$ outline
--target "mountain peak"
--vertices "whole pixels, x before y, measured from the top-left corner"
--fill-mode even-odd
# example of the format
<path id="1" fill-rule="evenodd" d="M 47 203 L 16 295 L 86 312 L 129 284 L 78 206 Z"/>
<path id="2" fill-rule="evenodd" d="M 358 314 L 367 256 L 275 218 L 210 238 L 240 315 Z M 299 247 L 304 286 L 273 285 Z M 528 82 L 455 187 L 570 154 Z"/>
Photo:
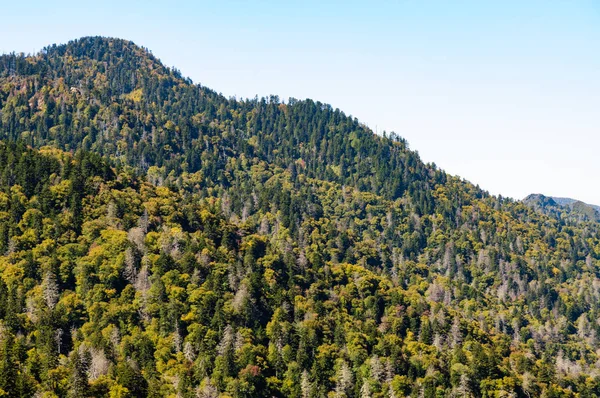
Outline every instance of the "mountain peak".
<path id="1" fill-rule="evenodd" d="M 115 56 L 119 57 L 128 53 L 142 57 L 153 58 L 158 61 L 149 50 L 129 40 L 111 37 L 95 36 L 88 36 L 72 40 L 65 44 L 54 44 L 46 47 L 40 52 L 49 56 L 62 56 L 69 55 L 75 57 L 86 57 L 100 61 L 105 60 L 105 57 Z"/>
<path id="2" fill-rule="evenodd" d="M 36 76 L 43 79 L 57 81 L 61 79 L 67 84 L 74 87 L 101 90 L 106 88 L 111 96 L 128 93 L 140 87 L 140 81 L 157 77 L 162 80 L 170 80 L 172 84 L 191 83 L 191 80 L 183 78 L 177 69 L 167 67 L 145 47 L 140 46 L 129 40 L 110 37 L 90 36 L 73 40 L 65 44 L 54 44 L 47 46 L 37 54 L 33 55 L 17 54 L 13 53 L 0 56 L 0 77 L 12 76 L 20 80 Z"/>
<path id="3" fill-rule="evenodd" d="M 524 203 L 529 204 L 536 206 L 542 207 L 551 206 L 556 206 L 558 205 L 556 201 L 551 197 L 548 197 L 542 194 L 531 194 L 524 198 L 523 201 Z"/>

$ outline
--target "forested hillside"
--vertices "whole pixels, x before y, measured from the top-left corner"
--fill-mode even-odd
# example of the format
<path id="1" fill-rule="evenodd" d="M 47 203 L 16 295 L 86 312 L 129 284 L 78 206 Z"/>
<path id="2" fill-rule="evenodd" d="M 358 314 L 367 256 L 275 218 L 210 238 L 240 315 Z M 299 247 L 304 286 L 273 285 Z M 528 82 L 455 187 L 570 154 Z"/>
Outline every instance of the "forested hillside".
<path id="1" fill-rule="evenodd" d="M 0 281 L 0 396 L 81 397 L 284 397 L 510 397 L 591 397 L 600 395 L 600 322 L 600 224 L 568 207 L 555 211 L 544 203 L 523 203 L 494 196 L 419 159 L 397 135 L 380 137 L 341 111 L 312 100 L 228 99 L 181 76 L 178 71 L 164 67 L 151 53 L 127 41 L 94 37 L 47 48 L 33 57 L 15 54 L 0 56 Z"/>

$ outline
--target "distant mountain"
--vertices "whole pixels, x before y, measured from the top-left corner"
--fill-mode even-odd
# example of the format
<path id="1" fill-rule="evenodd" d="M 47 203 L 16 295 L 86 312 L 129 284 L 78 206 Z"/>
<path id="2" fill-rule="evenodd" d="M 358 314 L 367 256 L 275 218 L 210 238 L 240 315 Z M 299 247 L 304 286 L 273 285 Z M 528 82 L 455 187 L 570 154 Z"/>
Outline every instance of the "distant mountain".
<path id="1" fill-rule="evenodd" d="M 595 209 L 596 210 L 600 211 L 600 206 L 598 205 L 591 204 L 587 204 L 581 201 L 574 199 L 570 198 L 556 197 L 550 197 L 560 205 L 572 205 L 577 202 L 585 204 Z"/>
<path id="2" fill-rule="evenodd" d="M 532 194 L 523 199 L 523 203 L 537 210 L 560 217 L 561 214 L 571 217 L 576 217 L 580 219 L 584 219 L 596 221 L 600 221 L 600 206 L 586 204 L 584 202 L 569 198 L 550 197 L 540 194 Z"/>
<path id="3" fill-rule="evenodd" d="M 554 207 L 559 205 L 552 197 L 548 197 L 541 194 L 532 194 L 523 199 L 523 202 L 530 205 L 535 206 L 541 209 L 548 207 Z"/>

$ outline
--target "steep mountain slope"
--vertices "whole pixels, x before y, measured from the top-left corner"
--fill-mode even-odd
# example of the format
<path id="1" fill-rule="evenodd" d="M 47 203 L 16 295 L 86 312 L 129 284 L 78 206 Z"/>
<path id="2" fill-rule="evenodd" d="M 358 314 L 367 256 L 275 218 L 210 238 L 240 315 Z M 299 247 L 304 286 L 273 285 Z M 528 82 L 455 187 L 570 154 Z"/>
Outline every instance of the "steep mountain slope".
<path id="1" fill-rule="evenodd" d="M 33 57 L 7 55 L 0 58 L 0 198 L 0 390 L 9 396 L 200 396 L 377 396 L 600 396 L 598 367 L 600 295 L 600 230 L 597 222 L 550 211 L 551 200 L 532 198 L 538 207 L 489 195 L 477 187 L 426 164 L 398 137 L 379 137 L 340 111 L 312 100 L 281 102 L 275 97 L 241 101 L 225 98 L 184 78 L 129 41 L 95 37 L 50 47 Z"/>
<path id="2" fill-rule="evenodd" d="M 176 72 L 163 67 L 152 55 L 129 42 L 114 39 L 84 38 L 62 46 L 51 46 L 35 57 L 5 56 L 0 58 L 0 76 L 3 76 L 1 129 L 7 138 L 21 140 L 35 146 L 50 144 L 69 150 L 81 148 L 107 155 L 118 163 L 132 165 L 144 171 L 151 166 L 163 167 L 162 178 L 173 172 L 202 172 L 208 184 L 221 184 L 228 179 L 223 173 L 229 159 L 243 154 L 286 168 L 298 160 L 308 176 L 379 192 L 390 198 L 397 198 L 407 191 L 426 192 L 436 183 L 443 182 L 444 175 L 425 166 L 414 153 L 405 150 L 407 144 L 396 136 L 394 146 L 387 140 L 378 138 L 356 120 L 320 102 L 291 100 L 285 104 L 275 97 L 242 101 L 229 100 L 203 87 L 190 84 Z M 431 197 L 419 198 L 419 205 L 430 206 Z"/>

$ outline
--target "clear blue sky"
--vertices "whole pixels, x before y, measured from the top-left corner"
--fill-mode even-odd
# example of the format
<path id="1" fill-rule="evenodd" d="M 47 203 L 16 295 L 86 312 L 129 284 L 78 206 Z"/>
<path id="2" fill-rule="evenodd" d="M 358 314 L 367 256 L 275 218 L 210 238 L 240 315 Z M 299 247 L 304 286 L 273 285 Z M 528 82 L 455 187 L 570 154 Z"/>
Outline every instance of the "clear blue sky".
<path id="1" fill-rule="evenodd" d="M 230 96 L 249 97 L 276 94 L 283 98 L 311 98 L 332 104 L 378 130 L 397 131 L 427 161 L 432 161 L 453 174 L 460 175 L 495 194 L 520 198 L 531 192 L 573 197 L 600 205 L 600 1 L 567 1 L 436 1 L 416 0 L 375 2 L 333 1 L 172 1 L 113 1 L 95 2 L 30 0 L 3 4 L 0 31 L 0 52 L 31 52 L 51 43 L 60 43 L 89 34 L 127 38 L 149 48 L 168 65 L 176 67 L 193 80 Z"/>

